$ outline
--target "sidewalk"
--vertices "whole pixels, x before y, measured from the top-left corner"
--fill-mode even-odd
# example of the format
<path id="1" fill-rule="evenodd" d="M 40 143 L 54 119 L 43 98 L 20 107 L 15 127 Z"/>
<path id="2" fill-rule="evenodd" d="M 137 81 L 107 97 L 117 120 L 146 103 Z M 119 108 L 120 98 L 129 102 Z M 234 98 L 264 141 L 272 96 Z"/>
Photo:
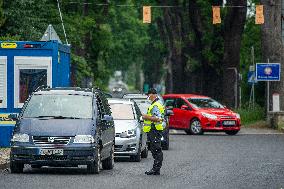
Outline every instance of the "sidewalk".
<path id="1" fill-rule="evenodd" d="M 240 134 L 284 134 L 284 132 L 282 132 L 279 130 L 274 129 L 269 127 L 265 121 L 259 121 L 259 122 L 251 124 L 241 127 L 241 129 L 239 133 Z"/>
<path id="2" fill-rule="evenodd" d="M 3 169 L 9 168 L 9 163 L 10 149 L 8 148 L 0 148 L 0 170 Z"/>

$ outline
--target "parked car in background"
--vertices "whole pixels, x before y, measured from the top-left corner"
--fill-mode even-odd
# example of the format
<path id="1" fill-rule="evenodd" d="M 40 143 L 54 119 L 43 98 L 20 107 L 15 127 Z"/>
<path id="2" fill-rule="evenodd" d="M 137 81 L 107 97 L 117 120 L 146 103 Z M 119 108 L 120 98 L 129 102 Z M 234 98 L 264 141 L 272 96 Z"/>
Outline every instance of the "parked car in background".
<path id="1" fill-rule="evenodd" d="M 165 102 L 165 106 L 173 108 L 174 115 L 170 116 L 169 124 L 171 129 L 180 129 L 184 130 L 188 134 L 192 134 L 197 135 L 207 131 L 219 131 L 227 133 L 229 135 L 234 135 L 238 133 L 241 127 L 240 115 L 227 108 L 216 101 L 209 97 L 205 96 L 190 94 L 168 94 L 163 96 Z"/>
<path id="2" fill-rule="evenodd" d="M 129 156 L 132 161 L 140 162 L 142 158 L 147 158 L 148 155 L 147 136 L 142 130 L 142 124 L 140 120 L 141 113 L 137 105 L 134 101 L 127 99 L 117 99 L 111 98 L 113 99 L 108 99 L 111 109 L 112 115 L 114 119 L 115 129 L 116 134 L 115 135 L 115 157 Z"/>
<path id="3" fill-rule="evenodd" d="M 130 99 L 134 100 L 137 104 L 139 108 L 143 114 L 146 114 L 148 109 L 151 104 L 152 103 L 148 100 L 147 99 L 147 95 L 138 93 L 129 93 L 122 96 L 124 97 L 122 98 L 126 99 Z M 165 127 L 164 131 L 163 129 L 162 137 L 161 142 L 162 140 L 162 146 L 163 150 L 168 150 L 169 148 L 169 124 L 168 115 L 170 114 L 166 112 L 169 110 L 166 110 L 165 123 L 164 121 Z M 161 95 L 158 95 L 158 97 L 162 104 L 164 104 L 164 101 Z"/>
<path id="4" fill-rule="evenodd" d="M 23 107 L 15 127 L 11 144 L 10 167 L 12 173 L 19 173 L 23 172 L 24 164 L 29 164 L 34 168 L 39 168 L 42 166 L 61 166 L 59 167 L 70 166 L 87 165 L 87 169 L 89 173 L 99 173 L 101 167 L 104 169 L 112 169 L 114 165 L 114 147 L 115 135 L 114 124 L 109 105 L 103 93 L 99 89 L 94 90 L 75 88 L 46 88 L 33 93 Z"/>

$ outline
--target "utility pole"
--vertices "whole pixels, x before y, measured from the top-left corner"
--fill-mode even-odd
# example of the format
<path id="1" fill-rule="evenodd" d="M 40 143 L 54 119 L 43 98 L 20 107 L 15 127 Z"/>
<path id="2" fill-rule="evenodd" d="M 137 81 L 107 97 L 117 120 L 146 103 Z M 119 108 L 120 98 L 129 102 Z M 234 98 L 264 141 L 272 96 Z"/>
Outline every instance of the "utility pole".
<path id="1" fill-rule="evenodd" d="M 252 85 L 250 94 L 249 107 L 253 109 L 255 108 L 255 85 L 254 87 L 255 83 L 255 61 L 254 48 L 252 45 L 251 49 L 251 53 L 252 67 L 250 66 L 249 70 L 251 73 L 252 71 L 254 75 L 251 77 L 253 78 L 252 81 Z"/>

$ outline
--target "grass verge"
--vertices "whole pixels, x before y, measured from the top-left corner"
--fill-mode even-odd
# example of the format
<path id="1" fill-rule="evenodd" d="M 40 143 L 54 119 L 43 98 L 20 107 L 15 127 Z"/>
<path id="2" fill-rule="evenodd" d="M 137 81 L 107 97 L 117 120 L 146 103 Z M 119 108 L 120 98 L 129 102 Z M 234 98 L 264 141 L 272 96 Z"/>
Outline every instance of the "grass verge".
<path id="1" fill-rule="evenodd" d="M 242 108 L 240 108 L 236 110 L 235 111 L 240 114 L 241 118 L 241 121 L 242 125 L 247 126 L 254 125 L 256 123 L 261 123 L 261 125 L 264 125 L 265 115 L 265 110 L 264 108 L 259 106 L 260 105 L 256 105 L 254 109 L 246 107 Z"/>

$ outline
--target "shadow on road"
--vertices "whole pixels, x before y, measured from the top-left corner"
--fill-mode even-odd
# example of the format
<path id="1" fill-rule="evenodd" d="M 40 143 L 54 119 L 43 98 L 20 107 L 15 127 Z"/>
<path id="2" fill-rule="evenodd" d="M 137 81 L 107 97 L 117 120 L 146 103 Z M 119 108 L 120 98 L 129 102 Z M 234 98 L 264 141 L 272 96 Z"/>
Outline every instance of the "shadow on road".
<path id="1" fill-rule="evenodd" d="M 24 172 L 23 174 L 38 174 L 63 175 L 97 175 L 97 174 L 91 174 L 87 172 L 87 166 L 71 167 L 56 167 L 44 166 L 41 168 L 32 168 L 28 165 L 25 165 Z M 101 170 L 100 174 L 98 174 L 99 175 L 105 173 L 107 173 L 113 170 Z"/>

